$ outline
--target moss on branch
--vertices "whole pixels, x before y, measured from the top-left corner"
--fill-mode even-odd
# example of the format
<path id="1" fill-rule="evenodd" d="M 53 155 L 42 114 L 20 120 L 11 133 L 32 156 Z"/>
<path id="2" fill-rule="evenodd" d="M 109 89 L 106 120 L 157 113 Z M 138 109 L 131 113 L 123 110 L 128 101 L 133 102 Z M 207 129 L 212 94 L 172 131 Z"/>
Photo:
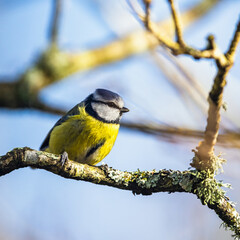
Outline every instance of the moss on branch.
<path id="1" fill-rule="evenodd" d="M 240 224 L 239 215 L 232 204 L 229 201 L 221 187 L 224 185 L 220 182 L 217 182 L 213 174 L 209 171 L 196 171 L 198 170 L 184 171 L 162 170 L 142 171 L 138 170 L 133 172 L 122 171 L 114 169 L 105 165 L 99 167 L 82 164 L 68 160 L 63 167 L 61 166 L 60 157 L 59 155 L 38 151 L 26 147 L 24 148 L 17 148 L 0 157 L 0 176 L 4 175 L 20 168 L 29 167 L 44 169 L 51 172 L 66 178 L 85 181 L 131 191 L 135 194 L 150 195 L 157 192 L 186 192 L 195 194 L 200 199 L 202 203 L 213 209 L 224 222 L 225 226 L 228 226 L 238 238 L 240 235 Z"/>

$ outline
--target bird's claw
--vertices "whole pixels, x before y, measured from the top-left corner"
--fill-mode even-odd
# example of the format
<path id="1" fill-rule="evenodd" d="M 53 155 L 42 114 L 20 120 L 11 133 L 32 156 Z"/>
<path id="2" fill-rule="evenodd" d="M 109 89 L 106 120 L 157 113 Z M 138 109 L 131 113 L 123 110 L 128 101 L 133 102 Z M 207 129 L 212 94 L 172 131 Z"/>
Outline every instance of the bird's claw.
<path id="1" fill-rule="evenodd" d="M 109 168 L 107 164 L 103 164 L 100 166 L 98 167 L 106 173 L 108 173 Z"/>
<path id="2" fill-rule="evenodd" d="M 68 154 L 65 150 L 61 155 L 60 160 L 62 168 L 64 165 L 68 160 Z"/>

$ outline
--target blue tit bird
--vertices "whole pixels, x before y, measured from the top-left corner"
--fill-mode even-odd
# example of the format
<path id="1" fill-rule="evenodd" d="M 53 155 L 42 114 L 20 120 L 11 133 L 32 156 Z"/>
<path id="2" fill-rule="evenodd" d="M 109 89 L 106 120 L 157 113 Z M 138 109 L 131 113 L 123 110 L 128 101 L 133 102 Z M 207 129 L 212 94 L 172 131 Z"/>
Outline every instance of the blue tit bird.
<path id="1" fill-rule="evenodd" d="M 119 130 L 122 114 L 129 111 L 124 105 L 123 99 L 116 93 L 103 89 L 96 89 L 94 93 L 90 94 L 86 99 L 74 107 L 61 118 L 60 118 L 49 132 L 42 144 L 39 150 L 57 154 L 66 154 L 70 159 L 80 163 L 86 163 L 91 165 L 95 165 L 108 155 L 114 144 Z"/>

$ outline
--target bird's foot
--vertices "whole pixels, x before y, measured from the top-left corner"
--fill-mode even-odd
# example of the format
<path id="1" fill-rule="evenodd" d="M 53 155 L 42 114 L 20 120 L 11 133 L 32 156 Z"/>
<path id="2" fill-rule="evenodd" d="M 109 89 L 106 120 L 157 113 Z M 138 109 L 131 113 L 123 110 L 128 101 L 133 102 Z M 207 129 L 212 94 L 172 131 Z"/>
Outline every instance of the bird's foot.
<path id="1" fill-rule="evenodd" d="M 107 174 L 109 170 L 109 168 L 107 164 L 103 164 L 100 166 L 98 167 L 105 172 Z"/>
<path id="2" fill-rule="evenodd" d="M 62 155 L 61 153 L 61 155 L 60 160 L 62 168 L 64 165 L 68 160 L 68 154 L 65 150 Z"/>

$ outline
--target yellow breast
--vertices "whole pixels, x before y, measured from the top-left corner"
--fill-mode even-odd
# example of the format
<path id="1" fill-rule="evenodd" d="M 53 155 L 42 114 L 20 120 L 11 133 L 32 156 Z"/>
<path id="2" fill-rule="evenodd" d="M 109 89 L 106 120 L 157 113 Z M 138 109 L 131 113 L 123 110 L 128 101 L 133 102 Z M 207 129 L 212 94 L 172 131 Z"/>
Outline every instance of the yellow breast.
<path id="1" fill-rule="evenodd" d="M 79 107 L 79 114 L 77 115 L 71 116 L 64 122 L 60 125 L 55 127 L 52 131 L 50 136 L 49 145 L 46 151 L 58 154 L 62 154 L 65 150 L 67 152 L 70 159 L 79 162 L 94 165 L 101 161 L 105 156 L 109 153 L 113 146 L 117 136 L 119 128 L 119 124 L 105 123 L 98 120 L 87 114 L 84 107 Z"/>

